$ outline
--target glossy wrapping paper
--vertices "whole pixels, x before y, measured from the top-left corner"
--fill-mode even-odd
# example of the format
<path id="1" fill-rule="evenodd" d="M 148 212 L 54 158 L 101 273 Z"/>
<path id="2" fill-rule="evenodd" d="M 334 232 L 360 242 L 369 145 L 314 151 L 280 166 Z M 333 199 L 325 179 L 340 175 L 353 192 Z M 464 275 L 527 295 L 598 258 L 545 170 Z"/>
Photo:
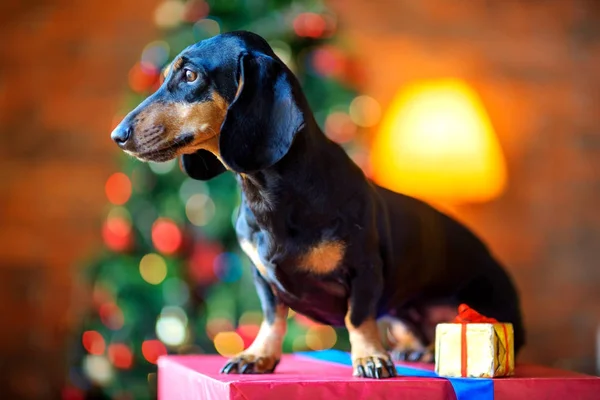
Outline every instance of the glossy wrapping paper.
<path id="1" fill-rule="evenodd" d="M 498 379 L 443 378 L 436 375 L 431 364 L 405 363 L 398 365 L 398 370 L 402 377 L 380 380 L 352 377 L 349 354 L 336 351 L 317 352 L 283 356 L 276 373 L 263 375 L 226 375 L 218 373 L 226 360 L 220 356 L 206 355 L 164 356 L 158 360 L 159 400 L 192 400 L 207 399 L 255 400 L 345 399 L 401 399 L 437 400 L 470 399 L 528 400 L 537 398 L 562 400 L 567 399 L 600 399 L 600 378 L 537 366 L 517 365 L 514 377 Z"/>

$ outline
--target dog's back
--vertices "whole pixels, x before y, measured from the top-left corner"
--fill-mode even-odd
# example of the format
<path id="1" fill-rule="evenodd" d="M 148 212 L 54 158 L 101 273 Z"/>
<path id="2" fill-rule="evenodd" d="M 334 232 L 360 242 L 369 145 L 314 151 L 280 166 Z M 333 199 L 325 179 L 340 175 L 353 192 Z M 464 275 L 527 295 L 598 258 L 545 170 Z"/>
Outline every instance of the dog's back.
<path id="1" fill-rule="evenodd" d="M 517 292 L 509 276 L 483 243 L 465 226 L 422 201 L 373 185 L 380 199 L 381 210 L 379 225 L 380 236 L 389 240 L 381 240 L 385 285 L 380 310 L 384 313 L 392 309 L 394 314 L 410 319 L 409 309 L 421 311 L 429 305 L 448 304 L 454 308 L 461 303 L 466 303 L 483 314 L 514 325 L 516 351 L 524 344 L 524 332 Z M 431 340 L 431 334 L 420 333 L 422 338 Z M 419 321 L 412 321 L 413 325 L 419 325 Z"/>

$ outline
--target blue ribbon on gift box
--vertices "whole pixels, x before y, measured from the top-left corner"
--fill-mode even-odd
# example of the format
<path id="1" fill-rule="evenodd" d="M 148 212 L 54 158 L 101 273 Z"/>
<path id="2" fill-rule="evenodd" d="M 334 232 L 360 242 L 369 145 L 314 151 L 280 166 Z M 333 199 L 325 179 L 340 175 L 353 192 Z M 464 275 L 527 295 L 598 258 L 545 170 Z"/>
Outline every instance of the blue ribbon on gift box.
<path id="1" fill-rule="evenodd" d="M 442 377 L 431 371 L 413 367 L 401 366 L 396 366 L 398 374 L 402 376 L 434 378 L 445 379 L 449 381 L 454 390 L 457 400 L 494 400 L 494 388 L 492 379 L 482 378 L 458 378 Z M 299 355 L 319 360 L 331 362 L 349 366 L 353 366 L 350 355 L 351 354 L 337 350 L 325 350 L 321 351 L 296 353 Z"/>

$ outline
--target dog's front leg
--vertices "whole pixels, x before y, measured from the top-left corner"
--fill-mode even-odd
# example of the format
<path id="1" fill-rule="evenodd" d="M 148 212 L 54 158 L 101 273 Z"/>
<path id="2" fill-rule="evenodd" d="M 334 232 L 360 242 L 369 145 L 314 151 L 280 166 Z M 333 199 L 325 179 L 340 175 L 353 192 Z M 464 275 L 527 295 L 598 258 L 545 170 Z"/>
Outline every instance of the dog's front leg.
<path id="1" fill-rule="evenodd" d="M 380 269 L 371 267 L 364 267 L 357 270 L 357 275 L 351 280 L 351 291 L 348 310 L 345 320 L 345 324 L 348 330 L 351 347 L 352 360 L 355 376 L 374 378 L 383 378 L 397 376 L 395 367 L 388 353 L 382 344 L 376 321 L 376 307 L 383 284 Z"/>
<path id="2" fill-rule="evenodd" d="M 225 365 L 221 371 L 223 373 L 238 373 L 247 374 L 270 373 L 274 371 L 281 357 L 283 339 L 286 332 L 287 322 L 288 307 L 279 302 L 268 284 L 256 268 L 253 269 L 255 285 L 260 299 L 264 318 L 257 336 L 252 344 L 245 350 L 232 359 Z"/>

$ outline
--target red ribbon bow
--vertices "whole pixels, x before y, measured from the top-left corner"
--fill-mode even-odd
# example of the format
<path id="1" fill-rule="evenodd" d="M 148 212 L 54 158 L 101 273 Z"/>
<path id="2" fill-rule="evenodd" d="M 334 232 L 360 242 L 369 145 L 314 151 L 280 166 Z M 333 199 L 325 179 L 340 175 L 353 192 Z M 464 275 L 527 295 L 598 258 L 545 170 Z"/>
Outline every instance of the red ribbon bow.
<path id="1" fill-rule="evenodd" d="M 458 314 L 452 322 L 453 323 L 457 323 L 462 325 L 461 330 L 461 377 L 467 377 L 467 349 L 466 324 L 471 323 L 498 323 L 497 319 L 487 317 L 477 312 L 466 304 L 461 304 L 458 308 Z M 505 359 L 506 368 L 509 368 L 509 352 L 507 347 Z M 507 334 L 506 326 L 503 325 L 504 332 L 507 342 L 507 346 L 509 340 Z"/>
<path id="2" fill-rule="evenodd" d="M 479 313 L 470 307 L 466 304 L 461 304 L 458 308 L 458 314 L 452 322 L 453 323 L 459 323 L 463 324 L 470 323 L 499 323 L 495 318 L 489 318 Z"/>

